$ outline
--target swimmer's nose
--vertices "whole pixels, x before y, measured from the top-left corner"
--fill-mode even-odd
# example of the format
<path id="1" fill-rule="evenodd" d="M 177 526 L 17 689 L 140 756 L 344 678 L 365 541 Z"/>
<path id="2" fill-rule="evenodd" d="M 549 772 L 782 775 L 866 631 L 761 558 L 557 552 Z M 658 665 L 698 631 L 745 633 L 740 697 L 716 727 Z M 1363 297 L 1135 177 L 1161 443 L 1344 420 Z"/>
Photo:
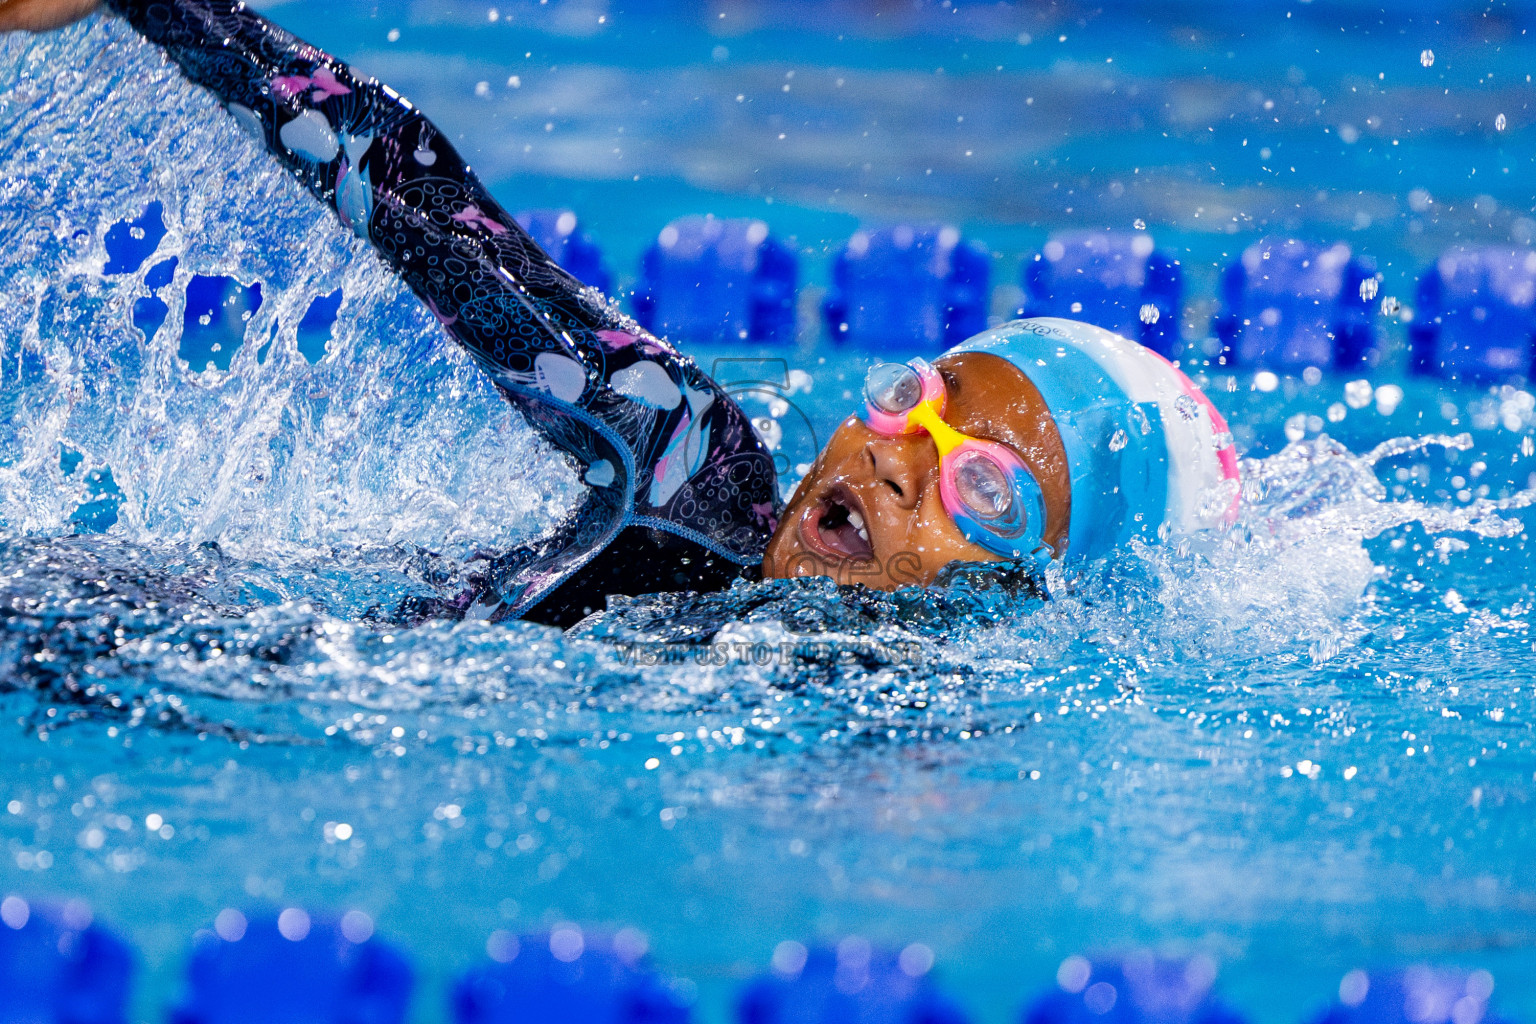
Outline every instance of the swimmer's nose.
<path id="1" fill-rule="evenodd" d="M 914 509 L 918 503 L 925 467 L 921 464 L 924 450 L 910 438 L 877 438 L 866 442 L 865 453 L 873 479 L 900 508 Z"/>

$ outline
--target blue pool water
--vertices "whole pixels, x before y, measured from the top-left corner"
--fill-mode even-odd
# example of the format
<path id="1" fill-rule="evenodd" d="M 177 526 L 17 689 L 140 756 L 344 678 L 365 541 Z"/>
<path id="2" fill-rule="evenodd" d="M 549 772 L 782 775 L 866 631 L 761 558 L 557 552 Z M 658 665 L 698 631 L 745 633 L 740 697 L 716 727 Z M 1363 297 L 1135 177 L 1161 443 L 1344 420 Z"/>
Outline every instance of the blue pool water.
<path id="1" fill-rule="evenodd" d="M 1301 1021 L 1358 965 L 1420 961 L 1490 969 L 1506 1012 L 1536 1018 L 1536 921 L 1530 524 L 1536 402 L 1529 391 L 1405 379 L 1401 322 L 1386 325 L 1387 357 L 1366 384 L 1331 373 L 1278 378 L 1201 364 L 1217 268 L 1264 230 L 1345 239 L 1383 266 L 1383 293 L 1410 297 L 1417 272 L 1452 241 L 1531 241 L 1525 25 L 1516 14 L 1388 13 L 1370 6 L 1245 13 L 920 8 L 893 29 L 871 10 L 833 5 L 810 22 L 727 4 L 725 18 L 577 3 L 438 3 L 275 5 L 273 16 L 403 90 L 449 129 L 508 206 L 572 205 L 603 243 L 623 284 L 658 226 L 681 213 L 764 216 L 797 244 L 812 295 L 834 250 L 861 221 L 942 217 L 992 245 L 1003 284 L 1053 228 L 1148 226 L 1188 269 L 1187 364 L 1228 416 L 1246 460 L 1244 513 L 1232 531 L 1053 575 L 1049 604 L 967 583 L 892 598 L 807 582 L 624 603 L 566 635 L 533 624 L 393 626 L 383 619 L 404 595 L 454 591 L 474 554 L 538 536 L 579 497 L 577 476 L 523 427 L 415 302 L 224 117 L 118 23 L 101 20 L 46 39 L 0 38 L 0 671 L 6 758 L 0 770 L 0 889 L 36 898 L 84 897 L 142 951 L 141 1019 L 173 998 L 189 937 L 227 906 L 361 908 L 425 973 L 416 1019 L 443 1020 L 445 981 L 482 955 L 490 932 L 567 922 L 642 929 L 663 965 L 695 984 L 705 1021 L 728 1020 L 730 993 L 787 938 L 852 935 L 932 947 L 942 979 L 985 1024 L 1006 1022 L 1070 953 L 1143 947 L 1215 958 L 1226 993 L 1263 1024 Z M 194 274 L 261 282 L 264 300 L 224 369 L 198 370 L 179 359 L 181 298 Z M 809 325 L 785 360 L 810 375 L 792 398 L 819 436 L 846 414 L 869 354 L 828 344 Z M 106 232 L 155 200 L 169 229 L 155 260 L 126 275 L 104 275 Z M 131 323 L 152 266 L 175 254 L 168 325 L 146 342 Z M 302 350 L 298 326 L 312 299 L 345 296 L 323 359 Z M 650 663 L 710 639 L 767 657 Z"/>

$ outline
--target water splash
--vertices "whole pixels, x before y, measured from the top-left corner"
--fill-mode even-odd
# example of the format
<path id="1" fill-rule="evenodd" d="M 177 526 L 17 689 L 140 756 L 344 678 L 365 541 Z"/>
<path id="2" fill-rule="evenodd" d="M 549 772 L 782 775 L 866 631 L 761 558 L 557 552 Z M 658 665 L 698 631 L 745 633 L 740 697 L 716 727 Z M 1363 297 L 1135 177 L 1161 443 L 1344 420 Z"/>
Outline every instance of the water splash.
<path id="1" fill-rule="evenodd" d="M 530 624 L 439 623 L 403 630 L 392 617 L 405 597 L 466 586 L 463 563 L 379 545 L 343 558 L 264 562 L 168 540 L 148 546 L 108 537 L 9 538 L 5 560 L 19 567 L 0 590 L 5 616 L 4 675 L 43 698 L 145 723 L 146 708 L 175 712 L 168 721 L 204 732 L 210 724 L 248 736 L 347 736 L 373 745 L 402 746 L 393 732 L 360 726 L 355 716 L 387 715 L 415 740 L 481 743 L 534 729 L 542 739 L 583 736 L 600 723 L 687 712 L 795 745 L 1004 733 L 1060 711 L 1063 692 L 1102 710 L 1199 679 L 1208 690 L 1277 665 L 1317 666 L 1361 644 L 1376 626 L 1370 587 L 1383 576 L 1363 542 L 1409 523 L 1474 539 L 1510 538 L 1519 525 L 1495 513 L 1529 506 L 1531 492 L 1455 507 L 1386 499 L 1376 463 L 1435 445 L 1464 446 L 1464 437 L 1392 441 L 1358 457 L 1328 439 L 1296 443 L 1269 459 L 1246 462 L 1244 514 L 1226 534 L 1134 547 L 1099 564 L 1049 571 L 1047 602 L 1025 577 L 969 566 L 938 587 L 887 594 L 815 580 L 769 581 L 708 595 L 661 595 L 619 600 L 566 635 Z M 1442 557 L 1469 544 L 1437 547 Z"/>
<path id="2" fill-rule="evenodd" d="M 207 94 L 189 84 L 116 19 L 96 19 L 62 34 L 0 38 L 0 178 L 7 183 L 0 230 L 8 239 L 0 264 L 0 526 L 21 535 L 65 533 L 80 504 L 99 496 L 90 486 L 110 478 L 119 535 L 144 542 L 194 544 L 210 541 L 254 557 L 298 558 L 341 547 L 418 545 L 463 558 L 484 547 L 503 548 L 546 532 L 573 504 L 581 489 L 568 463 L 550 453 L 391 274 L 243 135 Z M 194 369 L 178 356 L 187 284 L 195 273 L 261 282 L 265 298 L 226 369 Z M 167 230 L 154 255 L 131 274 L 104 276 L 106 232 L 161 201 Z M 313 300 L 341 289 L 344 299 L 325 357 L 313 365 L 297 351 L 297 326 Z M 132 305 L 153 293 L 170 307 L 165 325 L 148 337 L 132 324 Z M 145 276 L 173 256 L 177 266 L 170 285 L 152 289 Z"/>

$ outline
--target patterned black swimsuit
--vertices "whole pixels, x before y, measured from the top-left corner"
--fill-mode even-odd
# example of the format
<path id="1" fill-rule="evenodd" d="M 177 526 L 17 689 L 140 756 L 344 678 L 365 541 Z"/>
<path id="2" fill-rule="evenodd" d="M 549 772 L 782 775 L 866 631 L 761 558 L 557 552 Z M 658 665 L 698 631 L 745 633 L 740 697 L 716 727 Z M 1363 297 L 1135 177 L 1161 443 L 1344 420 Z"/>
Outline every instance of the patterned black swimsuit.
<path id="1" fill-rule="evenodd" d="M 191 80 L 214 91 L 232 114 L 381 256 L 414 291 L 535 428 L 578 462 L 590 491 L 581 506 L 551 537 L 498 558 L 472 614 L 493 618 L 521 616 L 565 626 L 602 605 L 605 594 L 719 587 L 756 569 L 777 518 L 775 465 L 741 410 L 693 362 L 625 317 L 598 291 L 584 286 L 552 262 L 485 189 L 441 133 L 404 98 L 231 0 L 108 0 L 136 29 L 165 50 Z"/>

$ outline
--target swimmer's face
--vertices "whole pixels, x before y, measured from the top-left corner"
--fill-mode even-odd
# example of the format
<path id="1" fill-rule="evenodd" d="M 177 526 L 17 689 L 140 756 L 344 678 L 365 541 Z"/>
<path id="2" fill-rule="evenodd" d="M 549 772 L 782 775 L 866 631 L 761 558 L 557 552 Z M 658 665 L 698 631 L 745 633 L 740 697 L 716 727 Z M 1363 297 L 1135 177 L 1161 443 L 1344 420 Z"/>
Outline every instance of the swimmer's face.
<path id="1" fill-rule="evenodd" d="M 839 426 L 794 494 L 765 553 L 763 568 L 766 577 L 830 576 L 842 583 L 860 582 L 881 590 L 932 582 L 942 567 L 954 561 L 996 561 L 998 556 L 966 540 L 945 510 L 939 494 L 939 452 L 927 433 L 888 438 L 873 431 L 855 414 Z M 1037 389 L 1014 365 L 999 357 L 982 352 L 945 355 L 934 364 L 945 380 L 948 397 L 944 419 L 962 433 L 1013 447 L 1032 471 L 1042 491 L 1047 515 L 1041 537 L 1060 554 L 1068 525 L 1070 481 L 1062 440 Z"/>

